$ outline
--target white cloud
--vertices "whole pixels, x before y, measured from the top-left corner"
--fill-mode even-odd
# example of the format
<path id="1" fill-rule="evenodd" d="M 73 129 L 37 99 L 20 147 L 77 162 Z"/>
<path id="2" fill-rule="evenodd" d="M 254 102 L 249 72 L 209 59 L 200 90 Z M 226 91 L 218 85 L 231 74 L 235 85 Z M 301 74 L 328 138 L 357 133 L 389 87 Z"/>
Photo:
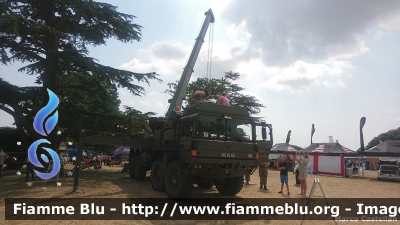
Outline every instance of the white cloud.
<path id="1" fill-rule="evenodd" d="M 156 42 L 152 45 L 145 49 L 141 49 L 139 52 L 139 57 L 143 56 L 143 58 L 149 57 L 148 62 L 144 62 L 137 58 L 132 59 L 128 62 L 124 63 L 120 66 L 120 69 L 143 73 L 148 72 L 156 72 L 164 77 L 172 76 L 176 76 L 182 73 L 185 63 L 189 53 L 189 47 L 184 45 L 180 43 L 172 42 Z"/>
<path id="2" fill-rule="evenodd" d="M 388 30 L 400 30 L 400 14 L 397 12 L 398 13 L 394 14 L 385 15 L 385 17 L 383 17 L 379 23 L 380 26 Z"/>
<path id="3" fill-rule="evenodd" d="M 148 95 L 157 95 L 159 93 L 155 91 L 150 91 L 152 92 L 148 93 Z"/>
<path id="4" fill-rule="evenodd" d="M 362 37 L 369 32 L 370 28 L 378 25 L 387 29 L 397 29 L 400 20 L 396 13 L 400 11 L 399 4 L 382 5 L 373 1 L 365 1 L 364 4 L 344 1 L 322 3 L 315 0 L 309 0 L 309 4 L 293 1 L 291 5 L 273 1 L 254 1 L 254 4 L 237 0 L 211 1 L 214 14 L 229 23 L 225 31 L 232 44 L 228 45 L 222 41 L 213 43 L 212 77 L 219 78 L 226 72 L 231 70 L 242 74 L 241 79 L 251 80 L 256 76 L 266 80 L 258 85 L 277 91 L 302 92 L 320 86 L 346 88 L 347 84 L 344 75 L 349 74 L 354 67 L 351 63 L 352 59 L 369 51 Z M 144 61 L 139 60 L 139 56 L 126 63 L 122 64 L 120 68 L 138 72 L 157 72 L 162 78 L 168 82 L 179 79 L 191 50 L 191 46 L 169 41 L 155 43 L 149 47 L 139 51 L 142 57 L 149 59 Z M 201 50 L 192 75 L 192 80 L 198 77 L 204 77 L 207 73 L 207 62 L 208 58 L 207 39 Z M 378 32 L 378 36 L 384 34 Z M 344 8 L 353 10 L 343 10 Z"/>
<path id="5" fill-rule="evenodd" d="M 242 92 L 244 95 L 248 95 L 253 96 L 258 100 L 261 102 L 264 100 L 257 94 L 258 93 L 244 91 Z"/>
<path id="6" fill-rule="evenodd" d="M 145 106 L 149 106 L 153 104 L 148 100 L 143 100 L 139 102 L 141 103 L 141 104 Z"/>
<path id="7" fill-rule="evenodd" d="M 299 1 L 261 1 L 251 0 L 247 1 L 233 0 L 221 15 L 238 30 L 245 30 L 240 33 L 249 33 L 250 42 L 248 53 L 252 58 L 260 57 L 267 66 L 287 67 L 299 60 L 310 62 L 332 59 L 349 59 L 369 51 L 361 37 L 366 34 L 369 28 L 379 23 L 387 29 L 397 29 L 400 25 L 400 4 L 396 1 L 386 1 L 384 5 L 378 1 L 322 1 L 317 0 Z"/>
<path id="8" fill-rule="evenodd" d="M 338 79 L 336 82 L 336 84 L 337 86 L 342 88 L 346 88 L 347 86 L 346 82 L 343 81 Z"/>
<path id="9" fill-rule="evenodd" d="M 326 78 L 328 76 L 339 76 L 343 74 L 344 70 L 352 68 L 351 64 L 347 62 L 335 61 L 329 61 L 322 63 L 309 63 L 302 61 L 296 61 L 292 66 L 281 69 L 274 71 L 276 73 L 266 81 L 257 85 L 266 87 L 272 90 L 279 91 L 287 91 L 293 93 L 303 92 L 303 91 L 318 87 L 322 84 L 326 86 L 333 86 L 327 81 L 322 81 L 322 78 Z M 345 83 L 341 80 L 337 80 L 336 85 L 340 87 L 344 87 Z"/>
<path id="10" fill-rule="evenodd" d="M 164 105 L 159 101 L 153 101 L 149 99 L 145 99 L 145 100 L 140 101 L 140 104 L 144 106 L 150 107 L 151 105 L 151 108 L 155 108 L 159 109 L 162 108 L 160 109 L 164 108 Z"/>

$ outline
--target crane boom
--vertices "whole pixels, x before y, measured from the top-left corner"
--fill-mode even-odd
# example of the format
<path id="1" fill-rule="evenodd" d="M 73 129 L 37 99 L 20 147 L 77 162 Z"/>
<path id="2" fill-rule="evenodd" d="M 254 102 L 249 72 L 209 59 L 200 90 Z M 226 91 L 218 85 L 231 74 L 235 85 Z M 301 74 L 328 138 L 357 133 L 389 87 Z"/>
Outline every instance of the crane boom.
<path id="1" fill-rule="evenodd" d="M 215 19 L 213 13 L 211 9 L 205 12 L 206 17 L 203 24 L 198 36 L 186 66 L 185 67 L 181 77 L 174 95 L 171 101 L 168 109 L 166 113 L 166 117 L 170 116 L 172 112 L 176 110 L 177 106 L 181 107 L 184 98 L 186 94 L 186 90 L 191 76 L 194 71 L 194 66 L 200 51 L 202 45 L 204 41 L 205 36 L 210 23 L 214 23 Z"/>

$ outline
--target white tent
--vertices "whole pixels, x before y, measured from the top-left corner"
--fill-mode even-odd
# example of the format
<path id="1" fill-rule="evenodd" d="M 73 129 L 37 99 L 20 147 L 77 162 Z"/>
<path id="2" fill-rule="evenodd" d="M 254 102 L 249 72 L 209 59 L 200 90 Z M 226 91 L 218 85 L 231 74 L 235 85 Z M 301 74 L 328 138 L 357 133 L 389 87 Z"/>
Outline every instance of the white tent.
<path id="1" fill-rule="evenodd" d="M 343 146 L 338 143 L 313 143 L 302 151 L 309 153 L 310 157 L 309 158 L 308 171 L 311 173 L 316 172 L 314 173 L 325 175 L 338 176 L 345 177 L 345 173 L 344 156 L 358 156 L 355 152 Z"/>

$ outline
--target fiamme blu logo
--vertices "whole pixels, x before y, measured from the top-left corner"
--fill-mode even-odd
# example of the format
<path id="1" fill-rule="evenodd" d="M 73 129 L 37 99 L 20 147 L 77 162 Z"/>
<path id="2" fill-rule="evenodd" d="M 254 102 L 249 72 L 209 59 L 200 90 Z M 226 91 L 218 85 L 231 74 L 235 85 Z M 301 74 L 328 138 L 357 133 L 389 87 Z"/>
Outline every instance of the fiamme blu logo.
<path id="1" fill-rule="evenodd" d="M 39 134 L 46 137 L 52 132 L 56 125 L 58 121 L 58 112 L 56 109 L 59 103 L 59 99 L 51 90 L 47 89 L 49 97 L 49 101 L 47 105 L 38 111 L 34 119 L 33 126 L 34 130 Z M 40 147 L 44 150 L 50 155 L 51 159 L 48 158 L 44 153 L 40 154 L 41 159 L 46 163 L 50 163 L 52 159 L 53 163 L 52 170 L 47 173 L 43 173 L 38 171 L 39 170 L 34 170 L 37 175 L 41 178 L 46 180 L 51 178 L 58 174 L 60 167 L 60 161 L 59 157 L 55 151 L 52 148 Z M 40 139 L 31 144 L 28 150 L 28 157 L 30 161 L 35 167 L 40 168 L 44 168 L 44 165 L 39 161 L 37 152 L 39 144 L 51 144 L 51 142 L 46 139 Z"/>

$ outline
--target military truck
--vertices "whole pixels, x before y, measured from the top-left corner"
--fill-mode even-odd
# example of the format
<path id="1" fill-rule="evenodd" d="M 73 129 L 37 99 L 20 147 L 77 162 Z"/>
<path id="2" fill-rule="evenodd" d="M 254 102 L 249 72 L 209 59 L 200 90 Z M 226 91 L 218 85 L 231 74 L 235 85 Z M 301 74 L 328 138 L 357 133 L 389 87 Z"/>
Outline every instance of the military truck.
<path id="1" fill-rule="evenodd" d="M 266 161 L 273 143 L 272 126 L 264 122 L 257 122 L 251 118 L 247 109 L 242 107 L 220 105 L 211 103 L 199 102 L 188 106 L 182 111 L 182 103 L 186 94 L 186 89 L 202 44 L 209 25 L 215 21 L 213 13 L 211 9 L 205 13 L 206 17 L 186 66 L 180 80 L 165 117 L 153 117 L 148 120 L 153 133 L 147 137 L 139 137 L 135 139 L 126 139 L 95 137 L 84 137 L 84 143 L 94 143 L 119 144 L 131 147 L 129 157 L 129 175 L 137 181 L 144 181 L 148 170 L 149 171 L 152 188 L 157 191 L 165 191 L 170 198 L 184 198 L 189 197 L 195 183 L 201 188 L 210 188 L 214 185 L 222 195 L 234 195 L 241 191 L 244 183 L 244 175 L 248 173 L 252 174 L 257 168 L 260 162 Z"/>

